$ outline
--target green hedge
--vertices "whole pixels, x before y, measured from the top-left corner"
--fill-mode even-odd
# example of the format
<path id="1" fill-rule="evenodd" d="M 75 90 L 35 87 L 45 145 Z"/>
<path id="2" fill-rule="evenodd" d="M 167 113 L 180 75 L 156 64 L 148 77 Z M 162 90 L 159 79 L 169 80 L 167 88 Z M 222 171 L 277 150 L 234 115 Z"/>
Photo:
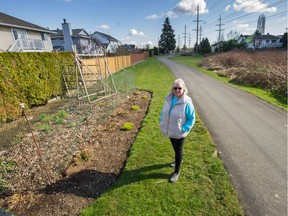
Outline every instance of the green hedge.
<path id="1" fill-rule="evenodd" d="M 0 54 L 0 122 L 5 122 L 18 118 L 20 111 L 19 104 L 24 103 L 30 107 L 28 108 L 39 105 L 46 104 L 48 100 L 55 96 L 63 95 L 64 89 L 61 71 L 64 65 L 69 65 L 74 64 L 73 54 L 68 52 L 58 53 L 40 53 L 36 52 L 30 53 L 24 53 L 4 52 Z"/>

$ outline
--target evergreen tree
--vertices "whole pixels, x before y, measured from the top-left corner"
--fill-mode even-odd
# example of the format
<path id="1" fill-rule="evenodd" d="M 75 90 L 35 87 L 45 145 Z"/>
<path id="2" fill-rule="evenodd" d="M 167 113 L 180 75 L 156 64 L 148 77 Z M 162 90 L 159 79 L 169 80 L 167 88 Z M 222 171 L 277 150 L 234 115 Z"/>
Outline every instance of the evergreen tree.
<path id="1" fill-rule="evenodd" d="M 282 48 L 283 46 L 283 48 L 287 48 L 287 33 L 288 32 L 284 33 L 282 39 L 281 37 L 280 42 L 284 43 L 283 44 Z"/>
<path id="2" fill-rule="evenodd" d="M 201 42 L 200 41 L 200 46 L 199 53 L 211 53 L 211 48 L 210 43 L 208 39 L 209 38 L 203 38 Z"/>
<path id="3" fill-rule="evenodd" d="M 167 17 L 164 22 L 161 36 L 158 44 L 159 48 L 159 52 L 162 53 L 167 53 L 175 49 L 176 45 L 176 43 L 174 31 L 171 25 L 170 26 L 170 21 L 168 17 Z"/>

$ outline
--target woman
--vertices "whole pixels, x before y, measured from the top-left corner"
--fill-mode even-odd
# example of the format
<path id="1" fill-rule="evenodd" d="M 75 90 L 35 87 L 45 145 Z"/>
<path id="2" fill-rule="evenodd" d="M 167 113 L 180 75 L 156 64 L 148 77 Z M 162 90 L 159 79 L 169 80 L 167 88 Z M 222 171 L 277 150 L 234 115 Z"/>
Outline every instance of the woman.
<path id="1" fill-rule="evenodd" d="M 181 162 L 183 162 L 183 147 L 185 138 L 188 134 L 192 128 L 195 122 L 195 112 L 193 103 L 191 98 L 187 95 L 188 91 L 184 82 L 182 79 L 176 79 L 172 86 L 171 93 L 166 97 L 165 101 L 160 117 L 160 129 L 163 134 L 169 138 L 173 147 L 175 155 L 175 163 L 172 163 L 171 166 L 175 166 L 175 171 L 172 175 L 170 182 L 176 182 L 180 174 L 180 170 Z"/>

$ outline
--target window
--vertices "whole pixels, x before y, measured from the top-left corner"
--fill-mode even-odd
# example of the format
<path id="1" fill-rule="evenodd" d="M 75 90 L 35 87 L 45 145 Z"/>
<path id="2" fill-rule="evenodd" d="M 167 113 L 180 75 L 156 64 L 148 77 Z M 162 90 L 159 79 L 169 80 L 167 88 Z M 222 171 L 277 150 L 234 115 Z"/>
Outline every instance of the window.
<path id="1" fill-rule="evenodd" d="M 14 40 L 16 40 L 20 38 L 25 39 L 27 38 L 27 34 L 26 30 L 18 29 L 12 29 L 12 33 L 13 33 Z"/>
<path id="2" fill-rule="evenodd" d="M 47 40 L 48 38 L 48 34 L 47 33 L 43 33 L 42 31 L 41 36 L 42 41 L 43 40 Z"/>

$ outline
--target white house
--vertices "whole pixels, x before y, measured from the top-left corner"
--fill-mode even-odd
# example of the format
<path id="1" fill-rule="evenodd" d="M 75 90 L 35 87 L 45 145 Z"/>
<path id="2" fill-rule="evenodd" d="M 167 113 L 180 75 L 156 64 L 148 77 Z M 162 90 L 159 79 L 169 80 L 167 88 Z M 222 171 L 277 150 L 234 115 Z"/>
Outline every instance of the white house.
<path id="1" fill-rule="evenodd" d="M 241 35 L 239 39 L 237 40 L 239 44 L 240 43 L 244 43 L 248 49 L 254 49 L 252 50 L 259 49 L 267 49 L 276 48 L 280 48 L 284 45 L 282 44 L 284 43 L 280 42 L 281 37 L 268 34 L 266 35 Z"/>
<path id="2" fill-rule="evenodd" d="M 0 51 L 25 52 L 51 52 L 53 49 L 51 40 L 50 35 L 53 31 L 17 18 L 4 13 L 0 12 Z"/>
<path id="3" fill-rule="evenodd" d="M 113 37 L 109 35 L 96 31 L 90 36 L 94 39 L 108 52 L 115 53 L 117 48 L 121 45 L 121 42 Z"/>

